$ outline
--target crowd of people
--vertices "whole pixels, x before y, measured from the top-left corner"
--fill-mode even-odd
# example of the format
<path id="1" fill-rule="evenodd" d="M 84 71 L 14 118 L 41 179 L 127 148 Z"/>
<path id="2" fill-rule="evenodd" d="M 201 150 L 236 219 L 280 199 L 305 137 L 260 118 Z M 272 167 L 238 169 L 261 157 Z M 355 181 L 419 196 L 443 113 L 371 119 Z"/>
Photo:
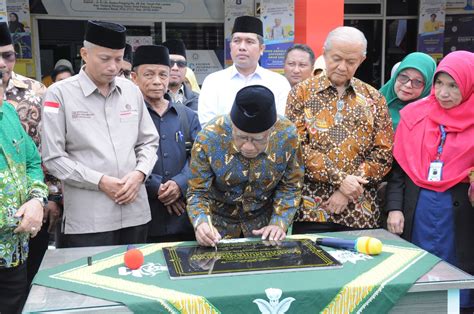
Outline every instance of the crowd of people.
<path id="1" fill-rule="evenodd" d="M 49 232 L 62 231 L 57 243 L 62 247 L 77 247 L 195 240 L 202 246 L 214 246 L 223 238 L 258 237 L 277 245 L 290 232 L 298 234 L 378 228 L 383 227 L 474 275 L 474 253 L 469 244 L 474 232 L 474 53 L 465 51 L 451 52 L 437 65 L 430 56 L 417 52 L 407 55 L 380 91 L 354 76 L 366 57 L 367 41 L 363 33 L 352 27 L 337 27 L 328 34 L 319 59 L 308 45 L 296 44 L 286 51 L 283 76 L 259 66 L 259 60 L 265 49 L 262 22 L 256 17 L 242 16 L 235 20 L 230 43 L 231 67 L 206 76 L 200 91 L 188 67 L 184 41 L 173 37 L 160 45 L 140 45 L 133 54 L 127 43 L 125 26 L 114 23 L 88 20 L 81 55 L 84 64 L 76 75 L 68 60 L 59 60 L 51 76 L 52 83 L 49 87 L 13 72 L 16 58 L 8 25 L 0 22 L 0 70 L 4 99 L 0 109 L 0 313 L 19 313 L 48 244 Z M 466 289 L 461 296 L 461 307 L 474 309 L 474 296 Z"/>

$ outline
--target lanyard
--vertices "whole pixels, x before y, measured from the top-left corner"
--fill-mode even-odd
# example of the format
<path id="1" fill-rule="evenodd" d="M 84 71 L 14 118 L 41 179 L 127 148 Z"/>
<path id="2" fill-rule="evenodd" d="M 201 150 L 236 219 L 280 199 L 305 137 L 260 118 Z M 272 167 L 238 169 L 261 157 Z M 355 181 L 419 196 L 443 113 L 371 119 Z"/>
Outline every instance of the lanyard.
<path id="1" fill-rule="evenodd" d="M 441 133 L 441 141 L 439 147 L 438 145 L 437 154 L 436 160 L 439 160 L 442 152 L 443 151 L 443 147 L 445 143 L 447 134 L 443 125 L 441 125 L 439 126 Z"/>

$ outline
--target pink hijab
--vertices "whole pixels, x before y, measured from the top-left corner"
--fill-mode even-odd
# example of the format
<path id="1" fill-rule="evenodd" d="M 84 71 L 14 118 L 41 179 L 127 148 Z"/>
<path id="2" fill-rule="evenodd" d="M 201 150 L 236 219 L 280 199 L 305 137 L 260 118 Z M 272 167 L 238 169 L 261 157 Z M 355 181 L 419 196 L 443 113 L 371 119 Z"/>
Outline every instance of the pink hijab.
<path id="1" fill-rule="evenodd" d="M 434 76 L 436 80 L 437 73 L 444 72 L 450 75 L 456 82 L 462 94 L 461 104 L 449 110 L 443 109 L 439 104 L 434 93 L 435 82 L 429 96 L 406 106 L 400 113 L 401 117 L 400 123 L 396 131 L 394 145 L 394 157 L 401 167 L 416 185 L 426 189 L 443 192 L 460 182 L 468 182 L 469 171 L 474 171 L 474 54 L 466 51 L 457 51 L 448 54 L 440 63 Z M 436 159 L 437 151 L 441 137 L 440 124 L 444 125 L 447 136 L 440 159 L 444 163 L 443 167 L 442 180 L 438 182 L 428 181 L 427 179 L 430 163 Z"/>

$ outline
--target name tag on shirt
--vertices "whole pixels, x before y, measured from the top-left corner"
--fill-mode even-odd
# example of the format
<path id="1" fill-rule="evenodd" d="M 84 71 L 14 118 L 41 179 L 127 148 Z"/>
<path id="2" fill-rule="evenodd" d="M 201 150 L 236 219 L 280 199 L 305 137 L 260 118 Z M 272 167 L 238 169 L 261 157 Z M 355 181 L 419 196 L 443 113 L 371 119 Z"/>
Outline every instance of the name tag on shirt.
<path id="1" fill-rule="evenodd" d="M 73 120 L 90 119 L 94 118 L 94 113 L 86 111 L 72 111 L 72 118 Z"/>
<path id="2" fill-rule="evenodd" d="M 138 119 L 138 112 L 137 110 L 132 108 L 131 106 L 127 104 L 125 107 L 125 109 L 120 111 L 119 115 L 120 117 L 120 122 L 128 122 L 137 121 Z"/>
<path id="3" fill-rule="evenodd" d="M 428 181 L 441 181 L 442 172 L 443 162 L 439 161 L 432 161 L 429 168 L 428 179 Z"/>

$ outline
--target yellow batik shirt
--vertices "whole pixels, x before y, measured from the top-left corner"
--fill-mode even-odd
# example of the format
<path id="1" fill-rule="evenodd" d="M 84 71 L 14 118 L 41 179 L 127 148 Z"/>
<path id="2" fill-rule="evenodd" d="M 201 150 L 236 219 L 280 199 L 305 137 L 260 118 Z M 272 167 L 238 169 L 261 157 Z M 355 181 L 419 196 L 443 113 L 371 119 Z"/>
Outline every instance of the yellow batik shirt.
<path id="1" fill-rule="evenodd" d="M 295 221 L 324 222 L 332 222 L 355 228 L 374 228 L 380 226 L 380 211 L 377 196 L 377 189 L 382 179 L 391 168 L 392 158 L 393 130 L 385 98 L 376 89 L 354 77 L 341 97 L 325 74 L 309 79 L 295 86 L 289 93 L 286 116 L 296 125 L 303 152 L 305 168 L 305 176 L 303 190 L 303 202 L 295 217 Z M 360 175 L 370 181 L 364 187 L 364 195 L 357 200 L 350 201 L 345 210 L 339 214 L 330 214 L 321 206 L 338 188 L 347 175 Z"/>

